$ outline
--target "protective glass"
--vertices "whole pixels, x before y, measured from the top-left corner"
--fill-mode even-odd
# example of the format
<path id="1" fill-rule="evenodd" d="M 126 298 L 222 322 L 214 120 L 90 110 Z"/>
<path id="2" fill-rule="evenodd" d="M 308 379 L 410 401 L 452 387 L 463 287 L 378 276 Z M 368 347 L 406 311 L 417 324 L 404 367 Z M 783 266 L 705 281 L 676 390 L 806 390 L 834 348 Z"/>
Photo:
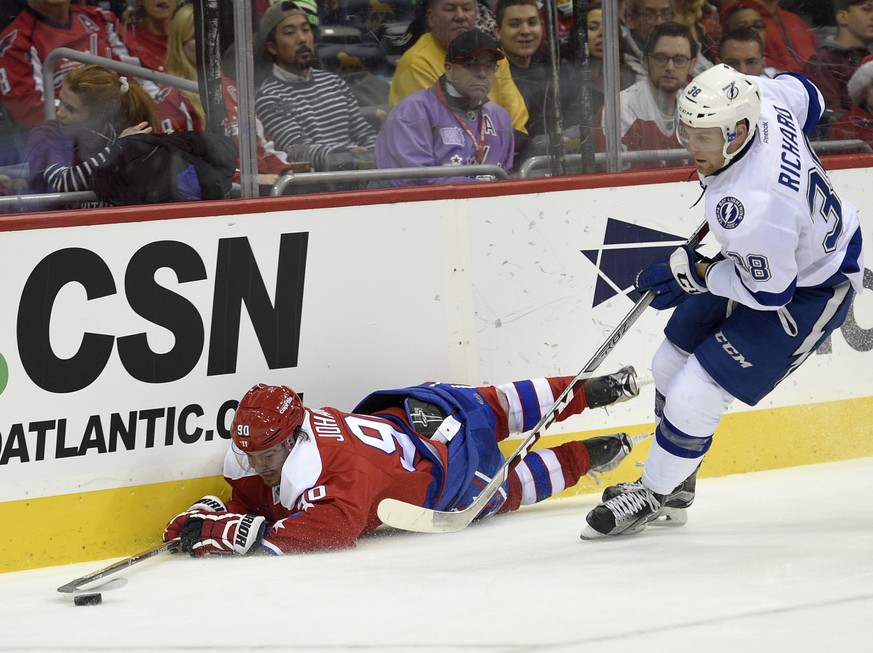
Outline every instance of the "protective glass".
<path id="1" fill-rule="evenodd" d="M 257 452 L 244 452 L 238 448 L 235 444 L 232 444 L 232 450 L 241 468 L 247 473 L 267 473 L 281 469 L 291 449 L 290 442 L 290 438 L 268 449 Z"/>

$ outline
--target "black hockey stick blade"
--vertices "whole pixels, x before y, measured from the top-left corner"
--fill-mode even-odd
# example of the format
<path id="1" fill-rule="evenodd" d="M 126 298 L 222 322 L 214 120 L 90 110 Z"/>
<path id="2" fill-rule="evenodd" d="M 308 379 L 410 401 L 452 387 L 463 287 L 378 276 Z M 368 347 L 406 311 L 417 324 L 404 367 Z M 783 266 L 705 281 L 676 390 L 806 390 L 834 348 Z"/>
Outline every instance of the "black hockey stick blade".
<path id="1" fill-rule="evenodd" d="M 118 578 L 96 584 L 96 582 L 110 575 L 164 552 L 170 551 L 178 547 L 178 540 L 172 541 L 119 561 L 108 566 L 75 579 L 57 588 L 57 591 L 62 593 L 101 592 L 120 588 L 127 584 L 127 578 Z"/>
<path id="2" fill-rule="evenodd" d="M 651 303 L 655 295 L 651 290 L 644 293 L 631 310 L 612 331 L 607 339 L 534 427 L 522 440 L 514 452 L 508 457 L 489 483 L 468 507 L 454 511 L 438 511 L 390 498 L 382 499 L 377 508 L 377 515 L 384 524 L 403 530 L 427 533 L 446 533 L 460 531 L 470 524 L 481 512 L 507 478 L 512 468 L 520 462 L 542 434 L 572 400 L 577 392 L 581 392 L 585 383 Z M 685 243 L 692 247 L 696 247 L 709 230 L 705 220 Z"/>

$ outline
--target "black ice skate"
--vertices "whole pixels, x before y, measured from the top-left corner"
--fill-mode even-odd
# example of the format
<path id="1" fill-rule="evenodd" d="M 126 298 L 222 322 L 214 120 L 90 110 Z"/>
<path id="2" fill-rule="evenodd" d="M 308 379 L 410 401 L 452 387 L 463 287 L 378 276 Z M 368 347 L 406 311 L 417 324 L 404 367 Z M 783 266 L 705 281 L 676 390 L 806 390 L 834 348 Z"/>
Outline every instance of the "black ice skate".
<path id="1" fill-rule="evenodd" d="M 626 433 L 618 433 L 590 438 L 582 441 L 589 453 L 590 463 L 589 473 L 594 472 L 600 473 L 612 471 L 624 460 L 631 451 L 635 443 Z"/>
<path id="2" fill-rule="evenodd" d="M 606 406 L 626 401 L 639 395 L 639 386 L 636 372 L 633 366 L 625 366 L 616 372 L 608 375 L 589 378 L 584 385 L 584 390 L 588 406 L 592 408 Z"/>
<path id="3" fill-rule="evenodd" d="M 591 540 L 608 536 L 629 535 L 642 531 L 648 523 L 656 519 L 661 513 L 663 496 L 655 494 L 641 483 L 626 483 L 623 492 L 592 509 L 586 517 L 586 525 L 581 534 L 582 539 Z"/>
<path id="4" fill-rule="evenodd" d="M 664 519 L 658 519 L 655 523 L 660 525 L 681 526 L 687 522 L 687 508 L 691 506 L 695 497 L 697 469 L 690 476 L 666 496 L 659 517 Z M 606 488 L 602 494 L 601 501 L 607 502 L 615 497 L 625 493 L 631 491 L 641 484 L 641 478 L 632 483 L 621 483 Z"/>

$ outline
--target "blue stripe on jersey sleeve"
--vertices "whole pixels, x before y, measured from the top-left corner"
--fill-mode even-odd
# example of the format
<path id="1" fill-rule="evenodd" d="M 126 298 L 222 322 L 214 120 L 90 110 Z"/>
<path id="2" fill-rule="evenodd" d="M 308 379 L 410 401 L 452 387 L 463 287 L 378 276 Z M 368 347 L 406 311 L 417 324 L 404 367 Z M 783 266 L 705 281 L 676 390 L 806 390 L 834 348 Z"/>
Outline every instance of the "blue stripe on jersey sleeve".
<path id="1" fill-rule="evenodd" d="M 531 380 L 526 380 L 513 383 L 518 393 L 522 408 L 523 414 L 523 428 L 525 432 L 530 430 L 536 425 L 540 418 L 540 411 L 539 402 Z"/>
<path id="2" fill-rule="evenodd" d="M 752 297 L 760 306 L 778 308 L 786 305 L 792 298 L 796 289 L 797 278 L 795 277 L 786 289 L 779 293 L 772 293 L 763 291 L 753 292 L 746 287 Z"/>
<path id="3" fill-rule="evenodd" d="M 791 72 L 778 74 L 777 77 L 787 76 L 798 80 L 803 86 L 809 98 L 807 117 L 802 127 L 804 134 L 810 134 L 816 126 L 824 113 L 824 107 L 820 101 L 820 93 L 817 87 L 804 76 L 800 74 Z"/>

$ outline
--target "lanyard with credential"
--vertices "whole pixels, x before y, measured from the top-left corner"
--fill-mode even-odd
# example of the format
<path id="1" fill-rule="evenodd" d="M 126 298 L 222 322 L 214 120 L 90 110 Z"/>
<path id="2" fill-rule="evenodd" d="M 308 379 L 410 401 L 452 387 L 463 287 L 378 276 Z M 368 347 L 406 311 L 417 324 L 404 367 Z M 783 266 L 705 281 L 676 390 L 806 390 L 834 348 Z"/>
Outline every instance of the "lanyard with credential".
<path id="1" fill-rule="evenodd" d="M 484 112 L 481 108 L 479 111 L 479 138 L 477 139 L 473 132 L 466 124 L 452 109 L 448 104 L 443 90 L 440 83 L 437 83 L 434 88 L 438 98 L 449 110 L 459 125 L 470 138 L 476 153 L 476 161 L 481 164 L 485 157 L 486 148 L 485 141 L 485 125 Z"/>

